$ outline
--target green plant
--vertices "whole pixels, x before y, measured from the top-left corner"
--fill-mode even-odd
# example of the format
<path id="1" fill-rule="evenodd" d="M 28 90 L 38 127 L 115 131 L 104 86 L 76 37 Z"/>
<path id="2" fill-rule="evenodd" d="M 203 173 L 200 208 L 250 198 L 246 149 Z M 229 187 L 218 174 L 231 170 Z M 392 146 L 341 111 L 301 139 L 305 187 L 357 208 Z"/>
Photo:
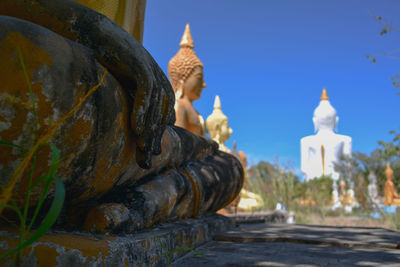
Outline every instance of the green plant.
<path id="1" fill-rule="evenodd" d="M 36 241 L 48 231 L 55 222 L 59 215 L 63 206 L 65 195 L 65 189 L 61 180 L 55 177 L 60 158 L 60 153 L 55 145 L 44 142 L 39 142 L 39 137 L 38 133 L 39 125 L 36 103 L 35 103 L 30 80 L 26 70 L 21 50 L 18 47 L 18 54 L 20 63 L 28 86 L 31 103 L 31 107 L 34 117 L 34 136 L 36 145 L 29 150 L 23 147 L 6 141 L 0 140 L 0 146 L 4 146 L 14 148 L 20 150 L 24 156 L 24 161 L 30 162 L 28 181 L 28 186 L 23 204 L 23 208 L 21 211 L 16 202 L 11 198 L 4 203 L 0 203 L 0 212 L 5 208 L 13 211 L 17 214 L 19 221 L 19 233 L 18 246 L 0 256 L 0 260 L 12 255 L 14 255 L 14 262 L 17 266 L 22 250 Z M 45 146 L 49 146 L 51 150 L 51 161 L 48 173 L 44 174 L 34 182 L 34 173 L 36 162 L 36 157 L 39 150 Z M 49 210 L 35 231 L 31 235 L 30 233 L 43 206 L 51 185 L 54 180 L 56 186 L 53 200 Z M 28 215 L 31 199 L 31 194 L 34 189 L 44 183 L 44 186 L 39 199 L 32 216 L 29 221 Z M 2 196 L 7 192 L 2 191 Z M 21 170 L 25 171 L 26 167 Z"/>
<path id="2" fill-rule="evenodd" d="M 164 257 L 166 258 L 167 262 L 167 266 L 170 266 L 171 262 L 172 259 L 175 254 L 176 253 L 181 250 L 184 249 L 189 250 L 203 257 L 204 255 L 192 248 L 185 246 L 181 246 L 176 248 L 170 253 L 168 252 L 166 248 L 161 241 L 159 237 L 155 236 L 156 235 L 152 232 L 153 235 L 156 240 L 157 238 L 157 240 L 161 247 L 164 253 Z"/>
<path id="3" fill-rule="evenodd" d="M 279 202 L 286 206 L 287 209 L 292 209 L 294 205 L 295 188 L 299 182 L 297 177 L 293 172 L 290 166 L 286 165 L 282 168 L 277 162 L 273 164 L 266 162 L 259 162 L 256 166 L 252 166 L 247 173 L 247 176 L 244 187 L 245 189 L 257 194 L 260 195 L 264 203 L 264 206 L 259 208 L 261 210 L 270 210 L 275 208 L 277 202 Z"/>
<path id="4" fill-rule="evenodd" d="M 0 205 L 0 207 L 13 210 L 18 216 L 20 224 L 19 233 L 18 246 L 4 254 L 0 255 L 0 260 L 9 256 L 15 254 L 14 261 L 17 264 L 19 260 L 20 254 L 24 248 L 30 245 L 36 241 L 48 231 L 55 222 L 61 211 L 65 196 L 65 189 L 61 180 L 55 177 L 55 174 L 58 166 L 60 154 L 58 149 L 52 144 L 42 144 L 41 147 L 46 145 L 50 146 L 52 153 L 52 158 L 49 172 L 41 177 L 33 183 L 32 181 L 35 164 L 36 152 L 33 157 L 30 170 L 28 186 L 25 198 L 23 211 L 21 211 L 16 203 L 12 200 L 12 204 Z M 29 236 L 33 226 L 42 207 L 51 185 L 54 180 L 56 187 L 53 201 L 48 212 L 36 230 Z M 28 223 L 28 211 L 30 200 L 32 190 L 42 183 L 43 181 L 45 184 L 38 203 L 35 208 L 33 215 Z M 0 145 L 6 146 L 17 147 L 16 145 L 4 141 L 0 141 Z"/>

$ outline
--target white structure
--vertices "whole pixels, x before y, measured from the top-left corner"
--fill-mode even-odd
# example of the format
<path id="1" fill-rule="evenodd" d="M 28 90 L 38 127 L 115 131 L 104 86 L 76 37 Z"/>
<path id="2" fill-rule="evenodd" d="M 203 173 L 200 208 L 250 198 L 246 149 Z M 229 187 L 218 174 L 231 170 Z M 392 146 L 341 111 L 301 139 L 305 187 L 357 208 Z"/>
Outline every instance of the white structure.
<path id="1" fill-rule="evenodd" d="M 332 205 L 331 210 L 335 210 L 339 208 L 342 208 L 342 205 L 340 201 L 339 196 L 338 187 L 336 182 L 335 181 L 332 185 Z"/>
<path id="2" fill-rule="evenodd" d="M 343 155 L 351 156 L 352 148 L 352 142 L 351 137 L 337 134 L 334 131 L 336 128 L 338 121 L 338 117 L 335 109 L 331 105 L 325 88 L 324 88 L 321 96 L 321 100 L 318 106 L 314 111 L 313 121 L 316 133 L 315 135 L 305 137 L 301 139 L 301 169 L 305 176 L 305 179 L 308 180 L 320 177 L 324 175 L 329 176 L 336 181 L 339 179 L 339 174 L 334 169 L 334 162 L 339 162 L 340 157 Z"/>
<path id="3" fill-rule="evenodd" d="M 352 213 L 353 209 L 359 207 L 359 204 L 356 199 L 354 189 L 354 183 L 352 182 L 350 182 L 350 185 L 348 190 L 347 191 L 347 196 L 346 194 L 347 201 L 350 203 L 346 203 L 345 207 L 345 212 L 350 213 Z"/>
<path id="4" fill-rule="evenodd" d="M 378 194 L 377 178 L 375 173 L 372 170 L 368 176 L 369 183 L 368 188 L 368 195 L 370 200 L 375 206 L 375 208 L 381 206 L 382 204 L 382 202 Z"/>

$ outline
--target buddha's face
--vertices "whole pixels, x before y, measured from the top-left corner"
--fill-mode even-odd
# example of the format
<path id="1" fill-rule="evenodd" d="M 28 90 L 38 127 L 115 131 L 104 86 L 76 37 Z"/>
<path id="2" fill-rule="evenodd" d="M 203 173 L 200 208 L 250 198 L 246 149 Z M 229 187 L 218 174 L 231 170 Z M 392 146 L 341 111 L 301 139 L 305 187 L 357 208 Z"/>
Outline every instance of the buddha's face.
<path id="1" fill-rule="evenodd" d="M 232 129 L 230 128 L 228 124 L 228 120 L 226 119 L 225 119 L 221 122 L 220 131 L 220 137 L 222 142 L 223 142 L 227 141 L 232 133 Z"/>
<path id="2" fill-rule="evenodd" d="M 193 101 L 199 99 L 201 95 L 202 91 L 206 86 L 206 84 L 203 79 L 203 71 L 202 67 L 195 67 L 193 71 L 183 84 L 183 94 L 191 101 Z"/>
<path id="3" fill-rule="evenodd" d="M 394 174 L 392 170 L 389 170 L 385 171 L 385 172 L 387 179 L 392 180 L 393 180 L 394 176 Z"/>

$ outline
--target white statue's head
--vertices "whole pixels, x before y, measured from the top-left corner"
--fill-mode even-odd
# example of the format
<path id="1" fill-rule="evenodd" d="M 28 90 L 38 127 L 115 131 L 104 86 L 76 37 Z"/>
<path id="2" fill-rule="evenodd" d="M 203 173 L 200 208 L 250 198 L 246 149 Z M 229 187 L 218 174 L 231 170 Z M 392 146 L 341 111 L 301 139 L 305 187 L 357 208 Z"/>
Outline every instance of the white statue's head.
<path id="1" fill-rule="evenodd" d="M 331 105 L 325 88 L 324 88 L 321 96 L 321 100 L 318 106 L 314 111 L 313 121 L 316 133 L 317 132 L 321 130 L 328 130 L 332 131 L 335 130 L 339 119 L 337 115 L 336 111 Z"/>

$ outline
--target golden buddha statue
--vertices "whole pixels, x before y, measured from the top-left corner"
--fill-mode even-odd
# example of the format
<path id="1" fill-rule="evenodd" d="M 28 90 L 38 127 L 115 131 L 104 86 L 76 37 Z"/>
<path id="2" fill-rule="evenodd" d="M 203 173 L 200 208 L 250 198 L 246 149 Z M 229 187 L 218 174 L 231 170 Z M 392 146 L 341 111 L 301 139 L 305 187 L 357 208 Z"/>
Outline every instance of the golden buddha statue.
<path id="1" fill-rule="evenodd" d="M 345 180 L 341 179 L 343 180 L 340 180 L 340 194 L 339 198 L 341 205 L 342 206 L 338 205 L 336 206 L 339 207 L 343 206 L 345 212 L 350 214 L 353 210 L 353 208 L 358 208 L 359 204 L 355 196 L 354 187 L 354 183 L 352 182 L 351 181 L 347 189 L 347 186 Z"/>
<path id="2" fill-rule="evenodd" d="M 384 201 L 385 206 L 400 206 L 400 198 L 397 192 L 397 190 L 393 182 L 394 176 L 393 170 L 392 170 L 390 165 L 388 162 L 385 172 L 386 177 L 385 188 L 385 195 L 384 193 L 385 203 Z"/>
<path id="3" fill-rule="evenodd" d="M 133 36 L 138 41 L 142 44 L 143 36 L 143 31 L 145 8 L 146 4 L 146 0 L 74 0 L 81 4 L 86 6 L 106 16 L 112 20 Z"/>
<path id="4" fill-rule="evenodd" d="M 223 113 L 221 109 L 221 104 L 219 96 L 217 95 L 214 102 L 214 109 L 211 115 L 207 117 L 206 124 L 208 129 L 211 137 L 214 141 L 218 143 L 219 147 L 219 150 L 230 153 L 231 151 L 226 147 L 224 143 L 229 139 L 232 133 L 232 129 L 228 126 L 228 119 Z"/>
<path id="5" fill-rule="evenodd" d="M 196 55 L 193 49 L 194 45 L 191 34 L 189 24 L 187 24 L 180 43 L 180 49 L 174 57 L 170 61 L 168 65 L 168 75 L 175 93 L 175 97 L 176 101 L 175 105 L 176 119 L 175 125 L 183 128 L 197 135 L 203 136 L 205 132 L 204 121 L 203 117 L 196 111 L 192 104 L 192 102 L 200 98 L 203 89 L 206 85 L 203 79 L 203 65 Z"/>

